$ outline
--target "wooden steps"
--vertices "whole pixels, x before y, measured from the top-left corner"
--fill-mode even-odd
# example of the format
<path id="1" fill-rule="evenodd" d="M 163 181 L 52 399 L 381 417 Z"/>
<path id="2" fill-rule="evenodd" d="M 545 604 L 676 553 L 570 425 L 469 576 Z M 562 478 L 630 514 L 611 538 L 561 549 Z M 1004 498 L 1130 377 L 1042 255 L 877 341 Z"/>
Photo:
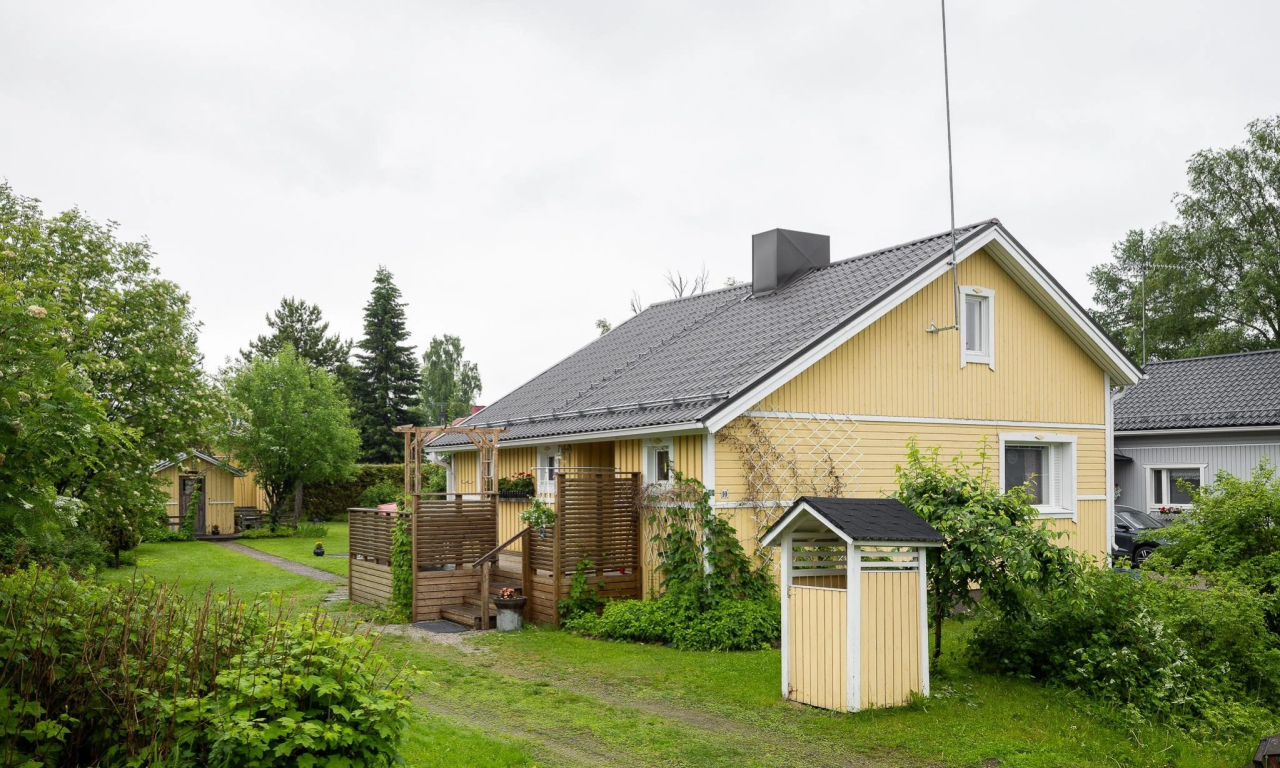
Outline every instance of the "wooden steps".
<path id="1" fill-rule="evenodd" d="M 481 629 L 481 611 L 478 605 L 465 603 L 440 607 L 441 618 L 475 630 Z M 496 611 L 491 607 L 489 620 L 490 626 L 487 628 L 493 628 L 496 621 Z"/>

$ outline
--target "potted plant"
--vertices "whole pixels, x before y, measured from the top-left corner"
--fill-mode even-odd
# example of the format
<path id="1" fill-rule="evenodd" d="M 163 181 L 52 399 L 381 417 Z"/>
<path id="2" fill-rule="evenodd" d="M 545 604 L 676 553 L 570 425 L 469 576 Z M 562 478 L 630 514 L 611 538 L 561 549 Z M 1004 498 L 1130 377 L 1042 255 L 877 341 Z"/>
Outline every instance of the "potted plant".
<path id="1" fill-rule="evenodd" d="M 322 541 L 316 541 L 313 551 L 313 555 L 317 557 L 324 557 L 325 553 L 324 546 Z"/>
<path id="2" fill-rule="evenodd" d="M 517 631 L 523 627 L 523 612 L 528 598 L 520 594 L 520 590 L 511 588 L 502 588 L 499 597 L 492 599 L 497 611 L 496 622 L 498 631 Z"/>
<path id="3" fill-rule="evenodd" d="M 214 524 L 211 528 L 211 535 L 215 536 L 220 535 L 220 525 Z"/>
<path id="4" fill-rule="evenodd" d="M 534 496 L 536 488 L 532 474 L 525 472 L 519 472 L 512 476 L 497 479 L 499 498 L 510 500 L 525 500 Z"/>
<path id="5" fill-rule="evenodd" d="M 535 498 L 530 508 L 521 513 L 520 520 L 540 532 L 542 538 L 546 538 L 546 528 L 554 524 L 556 517 L 555 510 L 541 500 Z"/>

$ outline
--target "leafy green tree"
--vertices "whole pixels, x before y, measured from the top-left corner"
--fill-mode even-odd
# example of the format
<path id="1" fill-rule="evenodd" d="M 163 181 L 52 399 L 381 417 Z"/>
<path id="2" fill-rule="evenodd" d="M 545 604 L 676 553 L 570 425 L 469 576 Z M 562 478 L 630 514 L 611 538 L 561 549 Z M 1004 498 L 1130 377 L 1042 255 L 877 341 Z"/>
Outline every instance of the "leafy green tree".
<path id="1" fill-rule="evenodd" d="M 1034 592 L 1079 576 L 1081 557 L 1072 549 L 1054 544 L 1063 534 L 1046 528 L 1021 487 L 1001 493 L 985 464 L 985 449 L 979 453 L 979 461 L 968 465 L 958 457 L 943 463 L 938 446 L 922 452 L 914 438 L 908 443 L 907 464 L 897 466 L 899 489 L 896 497 L 930 524 L 946 539 L 943 546 L 929 549 L 927 566 L 929 608 L 935 636 L 933 658 L 941 657 L 943 622 L 955 606 L 974 607 L 973 587 L 981 588 L 984 600 L 990 600 L 1006 614 L 1016 615 Z"/>
<path id="2" fill-rule="evenodd" d="M 5 251 L 4 279 L 26 302 L 45 310 L 64 360 L 84 381 L 84 386 L 113 428 L 82 430 L 76 437 L 76 450 L 84 460 L 45 464 L 45 477 L 59 496 L 76 499 L 85 506 L 81 522 L 115 553 L 134 546 L 143 527 L 154 525 L 163 511 L 163 492 L 151 469 L 155 462 L 209 443 L 221 403 L 203 370 L 189 297 L 171 282 L 161 279 L 151 264 L 153 255 L 147 242 L 122 242 L 115 237 L 115 223 L 99 224 L 75 209 L 46 219 L 36 200 L 15 194 L 7 183 L 0 185 L 0 250 Z M 27 362 L 34 366 L 43 353 L 33 343 Z"/>
<path id="3" fill-rule="evenodd" d="M 414 346 L 404 344 L 408 337 L 404 302 L 389 270 L 380 266 L 374 278 L 374 288 L 364 311 L 364 336 L 358 344 L 356 369 L 352 392 L 363 452 L 363 460 L 369 463 L 394 463 L 402 460 L 403 440 L 391 431 L 394 427 L 410 423 L 419 403 L 420 374 L 414 355 Z"/>
<path id="4" fill-rule="evenodd" d="M 481 381 L 477 366 L 463 358 L 464 349 L 459 337 L 446 334 L 443 338 L 433 337 L 429 348 L 423 355 L 421 399 L 425 422 L 432 423 L 443 416 L 443 423 L 447 424 L 455 419 L 469 415 L 481 389 Z"/>
<path id="5" fill-rule="evenodd" d="M 281 298 L 280 306 L 265 318 L 271 333 L 259 336 L 249 344 L 249 349 L 240 351 L 241 361 L 249 362 L 258 357 L 274 357 L 287 345 L 292 347 L 300 357 L 338 377 L 343 381 L 349 379 L 351 368 L 349 360 L 353 344 L 351 340 L 343 340 L 339 334 L 328 334 L 329 323 L 323 320 L 322 312 L 318 306 L 293 297 Z"/>
<path id="6" fill-rule="evenodd" d="M 292 494 L 295 502 L 295 518 L 299 515 L 304 484 L 344 479 L 353 475 L 360 445 L 358 431 L 352 426 L 349 406 L 333 375 L 301 358 L 288 345 L 276 356 L 243 363 L 225 373 L 233 419 L 225 440 L 240 466 L 253 471 L 267 498 L 272 527 L 276 526 L 287 498 Z"/>
<path id="7" fill-rule="evenodd" d="M 1148 358 L 1165 359 L 1280 347 L 1280 117 L 1250 122 L 1244 143 L 1228 149 L 1198 151 L 1187 164 L 1189 193 L 1175 195 L 1179 221 L 1158 225 L 1149 231 L 1135 230 L 1113 246 L 1112 262 L 1092 268 L 1090 275 L 1099 309 L 1094 316 L 1135 358 L 1142 355 L 1142 316 L 1146 306 L 1146 351 Z"/>

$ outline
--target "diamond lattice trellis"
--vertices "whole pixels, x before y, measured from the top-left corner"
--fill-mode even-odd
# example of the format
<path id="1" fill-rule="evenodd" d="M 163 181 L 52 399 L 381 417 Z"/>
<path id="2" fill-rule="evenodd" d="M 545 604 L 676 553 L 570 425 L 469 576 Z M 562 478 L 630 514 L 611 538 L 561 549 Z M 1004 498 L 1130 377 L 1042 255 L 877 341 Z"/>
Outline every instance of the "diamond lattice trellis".
<path id="1" fill-rule="evenodd" d="M 857 421 L 836 416 L 761 412 L 757 411 L 734 421 L 730 426 L 717 435 L 717 439 L 732 446 L 740 457 L 745 489 L 736 506 L 750 510 L 754 530 L 740 533 L 758 544 L 763 533 L 795 499 L 802 495 L 843 496 L 857 492 L 862 454 L 858 448 Z M 760 551 L 761 558 L 769 559 L 771 553 Z"/>

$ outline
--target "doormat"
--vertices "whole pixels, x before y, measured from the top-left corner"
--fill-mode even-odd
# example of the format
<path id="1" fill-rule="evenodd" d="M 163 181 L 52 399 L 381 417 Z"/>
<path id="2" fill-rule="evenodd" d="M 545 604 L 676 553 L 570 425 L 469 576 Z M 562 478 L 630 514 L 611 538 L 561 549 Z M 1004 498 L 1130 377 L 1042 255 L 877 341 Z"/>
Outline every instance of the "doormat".
<path id="1" fill-rule="evenodd" d="M 447 620 L 439 619 L 437 620 L 422 621 L 411 624 L 413 627 L 434 633 L 451 634 L 463 633 L 469 631 L 467 627 L 452 622 Z"/>

